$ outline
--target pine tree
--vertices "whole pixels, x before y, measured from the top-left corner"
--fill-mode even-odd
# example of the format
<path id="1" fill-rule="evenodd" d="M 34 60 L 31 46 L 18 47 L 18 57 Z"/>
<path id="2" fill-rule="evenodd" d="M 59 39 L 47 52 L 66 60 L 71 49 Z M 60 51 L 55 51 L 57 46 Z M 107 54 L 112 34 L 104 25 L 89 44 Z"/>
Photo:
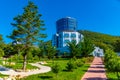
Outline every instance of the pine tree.
<path id="1" fill-rule="evenodd" d="M 46 55 L 48 58 L 49 59 L 53 59 L 56 53 L 56 48 L 52 46 L 51 42 L 49 41 L 45 43 L 44 50 L 46 54 Z"/>
<path id="2" fill-rule="evenodd" d="M 81 53 L 83 57 L 87 57 L 93 52 L 94 48 L 94 47 L 92 43 L 88 38 L 84 38 L 84 40 L 81 44 Z"/>
<path id="3" fill-rule="evenodd" d="M 26 66 L 27 55 L 31 46 L 35 43 L 40 41 L 42 37 L 43 38 L 47 37 L 46 36 L 45 34 L 42 34 L 42 31 L 45 30 L 43 22 L 44 21 L 40 19 L 41 15 L 41 14 L 38 13 L 38 8 L 34 3 L 29 1 L 27 6 L 23 8 L 24 10 L 24 12 L 20 15 L 16 16 L 14 19 L 15 22 L 10 24 L 15 27 L 14 28 L 14 29 L 12 33 L 9 37 L 10 38 L 19 42 L 24 45 L 24 51 L 23 55 L 24 59 L 23 65 L 23 69 L 25 72 Z"/>
<path id="4" fill-rule="evenodd" d="M 73 58 L 81 55 L 81 43 L 80 41 L 77 45 L 76 41 L 72 41 L 68 43 L 68 48 L 70 51 L 70 56 Z"/>

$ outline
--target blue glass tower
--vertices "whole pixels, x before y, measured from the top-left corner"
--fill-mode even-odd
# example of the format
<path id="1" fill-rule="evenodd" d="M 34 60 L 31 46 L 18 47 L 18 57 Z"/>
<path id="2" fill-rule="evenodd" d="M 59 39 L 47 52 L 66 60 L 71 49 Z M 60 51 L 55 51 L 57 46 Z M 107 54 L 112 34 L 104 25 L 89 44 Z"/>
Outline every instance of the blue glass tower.
<path id="1" fill-rule="evenodd" d="M 59 19 L 56 23 L 57 34 L 58 33 L 64 31 L 76 31 L 77 26 L 77 22 L 75 18 L 67 17 L 65 18 Z"/>
<path id="2" fill-rule="evenodd" d="M 83 41 L 83 35 L 78 32 L 77 31 L 77 20 L 74 18 L 68 17 L 64 17 L 66 18 L 62 18 L 56 21 L 56 27 L 57 31 L 56 29 L 56 34 L 53 35 L 52 40 L 52 45 L 56 47 L 59 52 L 60 50 L 60 53 L 64 53 L 65 52 L 69 53 L 68 44 L 68 42 L 75 41 L 76 41 L 77 45 L 80 41 Z"/>

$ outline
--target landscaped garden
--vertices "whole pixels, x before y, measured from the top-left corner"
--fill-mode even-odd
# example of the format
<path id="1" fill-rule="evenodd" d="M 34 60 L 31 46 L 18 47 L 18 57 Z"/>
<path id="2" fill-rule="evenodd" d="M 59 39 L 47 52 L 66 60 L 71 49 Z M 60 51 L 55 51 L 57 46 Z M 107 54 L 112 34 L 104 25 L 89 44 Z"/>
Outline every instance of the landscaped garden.
<path id="1" fill-rule="evenodd" d="M 56 75 L 53 71 L 51 71 L 47 73 L 42 74 L 32 75 L 22 79 L 20 80 L 32 80 L 30 79 L 35 80 L 41 80 L 39 79 L 44 80 L 80 80 L 81 77 L 82 79 L 82 77 L 89 67 L 91 62 L 93 59 L 93 57 L 90 57 L 87 61 L 87 58 L 84 58 L 84 60 L 82 59 L 80 59 L 81 61 L 82 62 L 82 60 L 84 62 L 83 63 L 79 63 L 81 64 L 80 65 L 79 67 L 73 63 L 71 66 L 73 66 L 73 70 L 71 71 L 68 70 L 66 66 L 67 66 L 67 64 L 70 60 L 71 59 L 63 59 L 65 58 L 61 59 L 51 60 L 47 61 L 48 64 L 45 65 L 50 66 L 52 67 L 54 64 L 58 64 L 59 66 L 59 71 Z M 73 60 L 71 61 L 76 62 L 78 59 L 77 60 Z M 84 63 L 85 62 L 84 61 L 86 62 Z"/>
<path id="2" fill-rule="evenodd" d="M 88 69 L 90 65 L 90 64 L 93 60 L 92 54 L 91 54 L 93 51 L 95 46 L 98 46 L 106 51 L 105 53 L 106 53 L 104 58 L 105 66 L 107 70 L 107 75 L 108 79 L 112 79 L 115 80 L 120 79 L 120 58 L 111 50 L 110 49 L 114 47 L 119 51 L 120 53 L 120 46 L 115 47 L 116 46 L 113 46 L 113 41 L 107 42 L 107 40 L 106 39 L 96 40 L 97 39 L 95 38 L 100 39 L 95 33 L 90 36 L 91 37 L 94 35 L 96 36 L 92 39 L 88 38 L 89 36 L 84 36 L 84 40 L 80 42 L 77 43 L 77 41 L 73 39 L 71 42 L 65 43 L 67 44 L 66 46 L 68 50 L 68 52 L 61 52 L 54 46 L 52 44 L 51 40 L 45 42 L 43 39 L 44 37 L 45 39 L 47 35 L 42 33 L 45 29 L 43 26 L 44 25 L 44 21 L 40 19 L 41 15 L 41 14 L 38 13 L 38 9 L 36 5 L 32 2 L 28 2 L 28 4 L 25 8 L 24 6 L 24 10 L 22 14 L 15 17 L 12 26 L 14 26 L 12 33 L 7 37 L 13 40 L 14 41 L 8 44 L 4 43 L 3 38 L 2 40 L 2 35 L 0 35 L 0 65 L 1 65 L 7 68 L 10 68 L 16 71 L 17 72 L 29 72 L 31 69 L 31 73 L 34 68 L 36 71 L 40 70 L 37 66 L 33 66 L 29 63 L 44 62 L 47 64 L 40 64 L 40 65 L 49 66 L 49 70 L 51 67 L 51 71 L 45 73 L 33 74 L 35 75 L 30 74 L 30 76 L 28 75 L 24 76 L 19 80 L 80 80 L 84 74 Z M 0 74 L 0 77 L 6 77 L 6 75 L 4 75 Z M 14 75 L 14 74 L 11 76 L 21 76 L 20 74 L 18 75 Z M 120 40 L 119 43 L 115 44 L 116 45 L 120 45 Z M 102 35 L 103 37 L 107 35 Z M 10 72 L 8 76 L 7 74 L 7 78 L 10 74 Z M 110 48 L 109 50 L 107 49 Z"/>
<path id="3" fill-rule="evenodd" d="M 39 74 L 28 76 L 24 78 L 20 79 L 23 80 L 32 80 L 30 79 L 35 80 L 40 80 L 38 79 L 47 80 L 69 80 L 67 79 L 71 80 L 76 79 L 74 80 L 79 80 L 81 77 L 82 79 L 82 77 L 89 67 L 91 62 L 92 62 L 93 58 L 94 57 L 89 57 L 85 58 L 79 58 L 81 59 L 73 58 L 55 58 L 50 60 L 46 58 L 46 59 L 44 58 L 39 61 L 47 63 L 42 65 L 49 66 L 52 68 L 55 64 L 59 65 L 59 70 L 57 74 L 52 71 L 51 71 L 47 73 Z M 11 68 L 15 70 L 19 69 L 22 70 L 21 67 L 22 69 L 22 60 L 19 60 L 18 64 L 17 61 L 17 60 L 12 59 L 12 62 L 9 62 L 9 60 L 6 60 L 6 63 L 8 63 L 3 66 L 10 68 Z M 32 66 L 29 64 L 28 63 L 26 68 L 30 70 L 31 69 L 36 69 L 37 67 Z M 8 77 L 5 75 L 0 75 L 2 77 Z M 35 60 L 35 62 L 37 62 L 40 60 Z M 27 60 L 30 62 L 31 62 L 31 60 Z M 9 63 L 16 63 L 11 65 L 12 64 Z M 4 62 L 3 60 L 2 62 Z"/>

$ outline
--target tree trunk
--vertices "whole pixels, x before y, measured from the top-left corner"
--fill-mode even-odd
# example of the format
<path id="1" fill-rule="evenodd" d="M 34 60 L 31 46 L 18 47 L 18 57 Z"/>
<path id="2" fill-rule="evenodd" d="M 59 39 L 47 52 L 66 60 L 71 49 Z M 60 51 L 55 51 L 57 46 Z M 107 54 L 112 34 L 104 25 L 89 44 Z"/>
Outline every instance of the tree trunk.
<path id="1" fill-rule="evenodd" d="M 27 70 L 26 69 L 27 59 L 27 55 L 28 54 L 24 55 L 24 59 L 23 66 L 23 71 Z"/>

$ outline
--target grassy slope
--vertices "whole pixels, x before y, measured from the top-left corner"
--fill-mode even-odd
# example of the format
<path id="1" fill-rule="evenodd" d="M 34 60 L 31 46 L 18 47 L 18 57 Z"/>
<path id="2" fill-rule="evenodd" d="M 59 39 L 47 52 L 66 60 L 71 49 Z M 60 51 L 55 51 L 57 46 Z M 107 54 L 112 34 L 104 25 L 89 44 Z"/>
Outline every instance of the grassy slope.
<path id="1" fill-rule="evenodd" d="M 75 71 L 71 72 L 65 71 L 66 67 L 65 69 L 66 65 L 66 62 L 67 64 L 68 60 L 55 60 L 54 63 L 58 63 L 60 65 L 61 69 L 61 70 L 57 77 L 56 76 L 56 75 L 51 72 L 51 71 L 47 73 L 43 74 L 32 75 L 21 80 L 32 80 L 30 79 L 35 80 L 80 80 L 80 79 L 84 74 L 90 65 L 89 64 L 85 64 L 85 65 L 76 69 L 73 70 Z M 52 66 L 53 61 L 48 61 L 49 64 L 47 65 Z"/>
<path id="2" fill-rule="evenodd" d="M 81 33 L 86 37 L 90 39 L 95 42 L 101 42 L 108 45 L 112 45 L 116 40 L 120 39 L 120 36 L 114 36 L 106 34 L 95 32 L 84 30 L 79 30 L 80 34 Z"/>

